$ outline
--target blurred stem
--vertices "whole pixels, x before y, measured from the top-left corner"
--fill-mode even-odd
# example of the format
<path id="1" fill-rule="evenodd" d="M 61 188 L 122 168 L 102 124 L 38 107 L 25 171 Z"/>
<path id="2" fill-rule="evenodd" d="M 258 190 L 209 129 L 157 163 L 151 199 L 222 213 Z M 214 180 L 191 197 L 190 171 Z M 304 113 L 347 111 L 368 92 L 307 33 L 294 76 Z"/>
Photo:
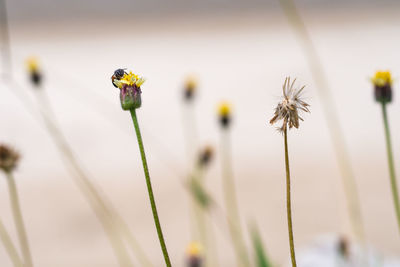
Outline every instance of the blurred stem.
<path id="1" fill-rule="evenodd" d="M 0 223 L 0 238 L 10 258 L 12 263 L 13 263 L 14 267 L 23 267 L 23 263 L 22 260 L 19 255 L 16 248 L 11 239 L 5 227 L 2 222 L 1 220 Z"/>
<path id="2" fill-rule="evenodd" d="M 386 102 L 382 101 L 381 103 L 382 107 L 382 111 L 385 133 L 386 145 L 387 149 L 387 153 L 389 169 L 391 186 L 394 204 L 399 229 L 400 231 L 400 209 L 399 196 L 396 178 L 392 148 L 391 138 L 388 119 L 387 113 Z"/>
<path id="3" fill-rule="evenodd" d="M 288 230 L 289 236 L 290 252 L 292 264 L 292 267 L 296 267 L 297 266 L 295 256 L 294 240 L 293 235 L 292 223 L 291 204 L 291 190 L 290 177 L 289 156 L 288 148 L 287 133 L 287 128 L 285 128 L 284 131 L 285 156 L 286 180 L 286 188 L 287 208 Z"/>
<path id="4" fill-rule="evenodd" d="M 10 44 L 9 29 L 8 20 L 7 9 L 6 0 L 0 0 L 0 25 L 2 25 L 1 33 L 3 42 L 2 49 L 2 61 L 3 75 L 10 75 L 12 66 L 11 61 L 11 53 Z"/>
<path id="5" fill-rule="evenodd" d="M 362 218 L 361 206 L 356 182 L 351 165 L 350 158 L 345 141 L 345 137 L 338 118 L 331 91 L 323 66 L 304 23 L 297 9 L 293 0 L 279 0 L 280 3 L 290 23 L 298 37 L 299 41 L 302 46 L 308 65 L 316 85 L 322 108 L 325 116 L 337 162 L 341 173 L 344 190 L 346 197 L 349 215 L 353 232 L 358 240 L 363 243 L 365 242 L 365 230 Z"/>
<path id="6" fill-rule="evenodd" d="M 149 172 L 146 158 L 141 134 L 136 114 L 136 109 L 131 109 L 130 111 L 134 126 L 138 142 L 140 152 L 144 171 L 148 192 L 149 197 L 152 211 L 155 224 L 158 236 L 166 265 L 167 267 L 171 267 L 171 264 L 167 249 L 161 227 L 155 201 L 152 187 Z"/>
<path id="7" fill-rule="evenodd" d="M 9 192 L 12 211 L 18 235 L 19 242 L 20 244 L 23 257 L 25 266 L 28 267 L 33 267 L 32 259 L 25 227 L 24 222 L 22 215 L 16 184 L 13 176 L 11 172 L 7 172 L 7 179 Z"/>
<path id="8" fill-rule="evenodd" d="M 104 201 L 101 195 L 92 183 L 78 162 L 73 153 L 72 150 L 61 131 L 55 122 L 55 117 L 50 104 L 44 92 L 40 92 L 43 88 L 35 89 L 37 94 L 37 99 L 39 103 L 39 107 L 42 118 L 49 133 L 61 154 L 66 165 L 73 172 L 76 184 L 88 201 L 96 215 L 102 225 L 112 247 L 115 255 L 121 267 L 132 266 L 131 261 L 124 245 L 118 233 L 113 215 L 109 208 Z"/>
<path id="9" fill-rule="evenodd" d="M 228 225 L 232 241 L 239 266 L 247 267 L 250 266 L 250 263 L 247 251 L 242 232 L 238 206 L 236 194 L 236 190 L 233 175 L 231 160 L 231 150 L 230 133 L 228 128 L 223 128 L 222 131 L 222 151 L 221 149 L 222 157 L 223 185 L 223 189 L 225 202 L 225 206 L 227 213 L 228 221 Z"/>
<path id="10" fill-rule="evenodd" d="M 196 116 L 195 116 L 193 99 L 184 102 L 182 107 L 183 111 L 182 113 L 185 145 L 187 160 L 189 166 L 187 172 L 195 171 L 195 176 L 199 169 L 197 165 L 197 161 L 195 156 L 195 152 L 197 149 L 197 131 Z M 202 238 L 199 232 L 199 226 L 196 220 L 198 216 L 198 210 L 195 199 L 191 198 L 190 200 L 191 204 L 191 208 L 189 212 L 190 218 L 191 238 L 194 240 Z M 195 163 L 193 166 L 193 162 Z M 189 177 L 190 180 L 190 174 Z"/>
<path id="11" fill-rule="evenodd" d="M 199 241 L 204 249 L 205 261 L 205 266 L 211 267 L 218 266 L 217 254 L 217 250 L 215 246 L 215 238 L 213 229 L 211 224 L 210 224 L 206 213 L 210 211 L 209 206 L 205 206 L 196 196 L 192 196 L 191 200 L 193 215 L 194 215 L 193 222 L 197 231 L 195 231 L 195 241 Z M 189 183 L 197 183 L 205 191 L 204 174 L 204 169 L 205 167 L 200 164 L 196 164 L 192 175 L 190 179 L 194 180 Z"/>

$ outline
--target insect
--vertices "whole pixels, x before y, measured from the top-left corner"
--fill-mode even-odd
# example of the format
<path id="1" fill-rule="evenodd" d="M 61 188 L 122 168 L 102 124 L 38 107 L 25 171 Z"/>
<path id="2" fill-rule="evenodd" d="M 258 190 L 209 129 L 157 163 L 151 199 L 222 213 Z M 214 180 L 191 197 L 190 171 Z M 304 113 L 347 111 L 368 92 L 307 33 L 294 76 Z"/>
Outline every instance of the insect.
<path id="1" fill-rule="evenodd" d="M 126 69 L 118 69 L 114 71 L 114 73 L 111 78 L 113 86 L 117 88 L 119 87 L 115 85 L 114 80 L 118 80 L 122 79 L 122 77 L 126 74 L 127 74 L 125 70 Z"/>

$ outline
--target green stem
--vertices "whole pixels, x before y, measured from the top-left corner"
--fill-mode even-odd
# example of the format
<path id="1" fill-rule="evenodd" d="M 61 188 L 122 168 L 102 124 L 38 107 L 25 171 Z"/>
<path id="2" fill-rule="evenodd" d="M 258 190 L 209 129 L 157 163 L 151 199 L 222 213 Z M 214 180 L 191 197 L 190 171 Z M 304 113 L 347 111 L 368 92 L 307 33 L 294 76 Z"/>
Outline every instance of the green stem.
<path id="1" fill-rule="evenodd" d="M 292 267 L 296 267 L 297 266 L 295 256 L 294 242 L 293 233 L 292 223 L 291 204 L 291 194 L 290 177 L 289 156 L 288 149 L 287 134 L 287 130 L 285 127 L 284 133 L 285 155 L 286 178 L 286 188 L 287 208 L 288 230 L 289 236 L 290 250 L 292 265 Z"/>
<path id="2" fill-rule="evenodd" d="M 239 265 L 245 267 L 250 266 L 250 263 L 245 244 L 241 227 L 238 204 L 236 194 L 236 189 L 234 181 L 231 160 L 231 146 L 229 133 L 229 129 L 223 129 L 222 141 L 222 151 L 223 155 L 222 159 L 223 163 L 223 188 L 224 192 L 225 204 L 227 212 L 228 221 L 228 225 L 230 233 Z"/>
<path id="3" fill-rule="evenodd" d="M 33 267 L 32 259 L 27 236 L 22 215 L 16 184 L 13 176 L 11 172 L 7 172 L 7 178 L 11 203 L 13 215 L 17 231 L 23 257 L 25 265 L 28 267 Z"/>
<path id="4" fill-rule="evenodd" d="M 1 220 L 0 222 L 0 238 L 7 252 L 8 253 L 12 263 L 13 263 L 14 267 L 23 267 L 23 263 L 22 260 L 19 255 L 16 248 L 13 243 L 5 227 L 2 222 Z"/>
<path id="5" fill-rule="evenodd" d="M 386 106 L 386 102 L 382 102 L 382 110 L 385 132 L 386 142 L 388 161 L 390 177 L 391 186 L 393 198 L 397 220 L 399 229 L 400 231 L 400 207 L 399 196 L 396 178 L 392 148 L 390 132 L 388 119 L 387 114 Z"/>
<path id="6" fill-rule="evenodd" d="M 145 177 L 151 206 L 155 224 L 157 231 L 158 236 L 165 261 L 167 267 L 171 267 L 171 264 L 166 246 L 164 239 L 160 222 L 157 210 L 155 201 L 152 187 L 148 167 L 144 147 L 138 122 L 135 109 L 131 109 L 130 111 L 134 126 L 137 138 L 141 156 Z"/>

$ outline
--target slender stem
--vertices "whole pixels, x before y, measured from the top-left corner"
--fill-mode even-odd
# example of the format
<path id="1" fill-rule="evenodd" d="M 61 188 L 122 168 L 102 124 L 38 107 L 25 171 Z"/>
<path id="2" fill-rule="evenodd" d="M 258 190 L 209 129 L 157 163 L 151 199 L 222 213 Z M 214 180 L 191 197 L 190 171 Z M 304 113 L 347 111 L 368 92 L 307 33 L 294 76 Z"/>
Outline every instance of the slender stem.
<path id="1" fill-rule="evenodd" d="M 239 265 L 245 267 L 250 266 L 250 263 L 245 244 L 241 227 L 238 204 L 236 194 L 236 189 L 234 181 L 231 160 L 231 144 L 230 140 L 229 129 L 223 129 L 221 142 L 222 144 L 223 182 L 223 188 L 224 192 L 225 204 L 226 209 L 228 218 L 228 225 L 230 233 L 233 243 L 236 255 Z"/>
<path id="2" fill-rule="evenodd" d="M 399 229 L 400 231 L 400 207 L 399 196 L 396 178 L 395 170 L 394 165 L 394 161 L 392 149 L 391 138 L 388 119 L 387 115 L 386 102 L 382 102 L 382 110 L 385 132 L 386 142 L 388 161 L 390 177 L 391 186 L 393 198 L 397 220 Z"/>
<path id="3" fill-rule="evenodd" d="M 2 49 L 2 63 L 3 73 L 1 74 L 5 75 L 3 76 L 10 75 L 12 66 L 11 65 L 11 53 L 10 44 L 9 29 L 8 22 L 7 9 L 6 0 L 0 0 L 0 25 L 2 25 L 1 33 L 2 37 L 3 44 Z"/>
<path id="4" fill-rule="evenodd" d="M 19 255 L 16 248 L 11 239 L 5 227 L 2 222 L 1 220 L 0 222 L 0 238 L 12 262 L 14 266 L 15 267 L 23 267 L 23 263 L 22 260 Z"/>
<path id="5" fill-rule="evenodd" d="M 298 36 L 299 43 L 301 45 L 311 73 L 315 82 L 323 111 L 325 117 L 336 158 L 341 174 L 344 191 L 346 198 L 348 211 L 353 233 L 360 242 L 365 243 L 365 229 L 362 217 L 361 206 L 356 180 L 352 168 L 350 158 L 346 144 L 344 132 L 339 120 L 337 109 L 334 102 L 331 89 L 326 75 L 324 67 L 305 24 L 296 7 L 294 0 L 279 0 L 280 3 L 293 29 Z"/>
<path id="6" fill-rule="evenodd" d="M 7 178 L 9 191 L 12 210 L 13 216 L 17 231 L 23 257 L 25 265 L 28 267 L 33 267 L 32 259 L 27 236 L 23 219 L 16 185 L 14 178 L 11 172 L 7 172 Z"/>
<path id="7" fill-rule="evenodd" d="M 171 264 L 167 249 L 163 235 L 161 226 L 157 210 L 155 201 L 152 187 L 148 167 L 144 147 L 138 122 L 135 109 L 131 109 L 130 111 L 134 126 L 138 142 L 140 152 L 144 171 L 147 186 L 151 207 L 158 236 L 160 243 L 161 248 L 163 253 L 165 262 L 167 267 L 171 267 Z"/>
<path id="8" fill-rule="evenodd" d="M 289 236 L 290 252 L 292 264 L 292 267 L 296 267 L 297 266 L 295 256 L 294 240 L 293 235 L 292 221 L 291 206 L 291 194 L 290 177 L 289 156 L 288 149 L 287 134 L 287 130 L 285 127 L 284 133 L 285 155 L 286 178 L 286 186 L 287 210 L 288 230 Z"/>

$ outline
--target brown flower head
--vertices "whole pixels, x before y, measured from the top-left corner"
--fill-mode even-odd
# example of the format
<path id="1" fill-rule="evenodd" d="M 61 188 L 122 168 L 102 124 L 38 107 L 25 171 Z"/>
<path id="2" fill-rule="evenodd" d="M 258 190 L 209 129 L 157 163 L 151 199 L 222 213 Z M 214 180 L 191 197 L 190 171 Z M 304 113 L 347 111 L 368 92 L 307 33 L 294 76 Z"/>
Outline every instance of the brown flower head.
<path id="1" fill-rule="evenodd" d="M 20 156 L 16 151 L 9 147 L 3 144 L 0 144 L 0 169 L 7 173 L 13 171 L 17 166 Z"/>
<path id="2" fill-rule="evenodd" d="M 289 127 L 289 129 L 293 127 L 298 128 L 299 126 L 299 120 L 304 121 L 299 115 L 299 111 L 309 112 L 309 105 L 301 99 L 301 94 L 305 86 L 303 86 L 299 89 L 295 89 L 294 86 L 296 80 L 295 78 L 291 84 L 290 81 L 290 77 L 287 77 L 283 85 L 283 98 L 281 102 L 277 106 L 275 109 L 274 116 L 270 121 L 271 125 L 280 120 L 284 120 L 282 126 L 278 128 L 281 131 L 285 131 L 287 128 L 287 124 Z"/>

